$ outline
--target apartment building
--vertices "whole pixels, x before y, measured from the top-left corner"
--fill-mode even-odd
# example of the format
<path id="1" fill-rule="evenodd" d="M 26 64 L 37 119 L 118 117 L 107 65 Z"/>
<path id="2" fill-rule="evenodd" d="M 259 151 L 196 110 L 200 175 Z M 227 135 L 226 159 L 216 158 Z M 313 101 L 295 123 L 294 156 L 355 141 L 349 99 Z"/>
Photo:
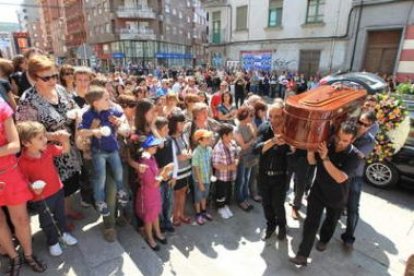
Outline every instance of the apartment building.
<path id="1" fill-rule="evenodd" d="M 42 48 L 46 48 L 48 47 L 44 28 L 42 24 L 41 9 L 37 5 L 37 0 L 24 0 L 22 4 L 22 8 L 17 12 L 17 16 L 20 27 L 20 30 L 24 32 L 28 32 L 30 38 L 31 46 Z"/>
<path id="2" fill-rule="evenodd" d="M 206 42 L 206 22 L 205 15 L 200 11 L 201 7 L 199 0 L 120 0 L 116 1 L 100 0 L 85 0 L 84 6 L 87 32 L 86 34 L 88 43 L 93 47 L 97 58 L 103 66 L 133 64 L 144 67 L 151 68 L 158 66 L 193 66 L 203 55 L 202 43 Z"/>
<path id="3" fill-rule="evenodd" d="M 207 13 L 209 42 L 207 51 L 210 64 L 217 67 L 228 65 L 237 65 L 244 69 L 285 70 L 299 71 L 309 75 L 340 70 L 369 71 L 384 74 L 396 74 L 400 81 L 407 77 L 414 78 L 414 33 L 414 1 L 404 0 L 297 0 L 293 1 L 281 0 L 265 0 L 261 1 L 243 0 L 204 0 L 203 4 Z"/>
<path id="4" fill-rule="evenodd" d="M 223 66 L 227 63 L 235 63 L 239 66 L 246 69 L 277 70 L 288 70 L 304 72 L 309 75 L 319 72 L 333 71 L 343 68 L 347 44 L 347 22 L 352 5 L 352 1 L 333 0 L 297 0 L 293 1 L 281 0 L 265 0 L 261 1 L 241 0 L 205 0 L 204 6 L 208 14 L 209 38 L 209 44 L 208 51 L 211 63 L 215 66 Z"/>
<path id="5" fill-rule="evenodd" d="M 84 47 L 83 44 L 86 43 L 86 37 L 85 20 L 83 6 L 83 0 L 64 0 L 65 22 L 66 28 L 66 32 L 65 41 L 67 49 L 67 55 L 68 60 L 65 62 L 71 62 L 75 64 L 80 64 L 80 59 L 84 56 L 77 54 L 81 51 L 80 48 Z"/>

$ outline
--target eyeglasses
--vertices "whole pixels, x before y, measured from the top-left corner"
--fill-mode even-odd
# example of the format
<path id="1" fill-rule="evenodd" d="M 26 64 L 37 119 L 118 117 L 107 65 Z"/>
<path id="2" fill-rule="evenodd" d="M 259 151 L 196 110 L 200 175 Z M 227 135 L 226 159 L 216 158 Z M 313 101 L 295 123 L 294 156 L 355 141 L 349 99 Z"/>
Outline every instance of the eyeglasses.
<path id="1" fill-rule="evenodd" d="M 38 75 L 36 76 L 44 82 L 47 82 L 51 80 L 52 79 L 57 80 L 58 78 L 58 74 L 52 74 L 54 75 L 46 76 L 38 76 Z"/>
<path id="2" fill-rule="evenodd" d="M 69 76 L 75 74 L 72 72 L 66 72 L 62 73 L 62 76 Z"/>
<path id="3" fill-rule="evenodd" d="M 371 124 L 368 124 L 361 121 L 358 121 L 357 124 L 361 126 L 366 127 L 366 128 L 371 126 Z"/>

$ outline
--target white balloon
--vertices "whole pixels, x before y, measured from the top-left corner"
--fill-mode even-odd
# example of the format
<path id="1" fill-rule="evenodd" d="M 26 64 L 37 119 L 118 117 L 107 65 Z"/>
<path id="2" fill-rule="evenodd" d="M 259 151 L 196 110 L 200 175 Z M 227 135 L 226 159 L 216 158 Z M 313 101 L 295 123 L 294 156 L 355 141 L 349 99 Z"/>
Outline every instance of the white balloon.
<path id="1" fill-rule="evenodd" d="M 43 189 L 46 185 L 46 183 L 42 180 L 38 180 L 34 182 L 31 185 L 32 189 Z"/>
<path id="2" fill-rule="evenodd" d="M 106 137 L 111 135 L 111 131 L 110 127 L 106 126 L 104 126 L 100 128 L 100 133 L 101 131 L 102 136 L 105 136 Z"/>

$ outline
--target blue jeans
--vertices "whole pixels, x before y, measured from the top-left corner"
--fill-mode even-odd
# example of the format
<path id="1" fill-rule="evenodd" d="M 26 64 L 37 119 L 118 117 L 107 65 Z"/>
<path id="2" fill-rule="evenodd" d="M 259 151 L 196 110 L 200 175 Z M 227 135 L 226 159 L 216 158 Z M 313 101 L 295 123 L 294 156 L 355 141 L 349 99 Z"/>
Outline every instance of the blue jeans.
<path id="1" fill-rule="evenodd" d="M 117 191 L 124 190 L 123 179 L 123 169 L 120 157 L 118 151 L 109 152 L 93 149 L 92 152 L 92 159 L 94 170 L 94 177 L 93 181 L 95 202 L 105 202 L 105 195 L 106 169 L 106 164 L 108 163 L 111 169 L 113 178 L 117 187 Z"/>
<path id="2" fill-rule="evenodd" d="M 235 189 L 235 193 L 236 199 L 238 203 L 242 203 L 248 199 L 249 191 L 249 184 L 250 176 L 252 169 L 251 167 L 245 167 L 243 163 L 244 162 L 240 162 L 237 169 L 237 175 Z"/>
<path id="3" fill-rule="evenodd" d="M 354 234 L 359 218 L 359 205 L 362 188 L 364 181 L 363 177 L 355 177 L 350 180 L 349 187 L 349 196 L 346 208 L 347 208 L 347 225 L 345 233 L 343 233 L 341 237 L 344 242 L 349 243 L 353 243 L 355 240 Z"/>
<path id="4" fill-rule="evenodd" d="M 160 224 L 161 228 L 167 228 L 172 227 L 171 216 L 172 216 L 173 196 L 173 191 L 167 181 L 162 181 L 160 187 L 161 196 L 162 202 L 162 211 L 160 215 Z"/>

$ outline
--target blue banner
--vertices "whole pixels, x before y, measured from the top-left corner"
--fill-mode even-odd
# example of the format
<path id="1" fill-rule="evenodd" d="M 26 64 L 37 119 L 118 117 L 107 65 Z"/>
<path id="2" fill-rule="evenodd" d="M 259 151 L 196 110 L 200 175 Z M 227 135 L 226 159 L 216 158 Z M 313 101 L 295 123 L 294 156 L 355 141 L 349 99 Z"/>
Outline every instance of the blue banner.
<path id="1" fill-rule="evenodd" d="M 120 52 L 116 52 L 112 53 L 112 58 L 117 59 L 125 58 L 126 57 L 124 53 Z"/>
<path id="2" fill-rule="evenodd" d="M 241 53 L 242 59 L 242 65 L 245 70 L 256 70 L 269 71 L 271 70 L 272 60 L 272 53 L 270 52 L 256 52 L 252 51 L 250 52 L 243 52 Z"/>
<path id="3" fill-rule="evenodd" d="M 193 55 L 188 53 L 171 53 L 161 52 L 157 52 L 155 55 L 156 58 L 165 59 L 192 59 L 193 57 Z"/>

